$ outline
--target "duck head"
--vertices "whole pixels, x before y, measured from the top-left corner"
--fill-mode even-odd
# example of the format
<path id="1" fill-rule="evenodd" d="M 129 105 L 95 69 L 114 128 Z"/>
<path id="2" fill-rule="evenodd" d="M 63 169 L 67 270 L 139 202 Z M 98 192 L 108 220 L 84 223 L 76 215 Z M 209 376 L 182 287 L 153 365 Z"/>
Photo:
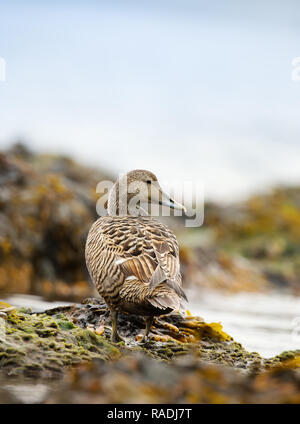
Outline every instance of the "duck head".
<path id="1" fill-rule="evenodd" d="M 145 170 L 134 170 L 121 177 L 116 181 L 109 194 L 108 201 L 108 215 L 131 215 L 135 216 L 140 215 L 150 215 L 151 205 L 159 205 L 169 207 L 170 209 L 186 211 L 185 207 L 176 201 L 163 191 L 156 176 L 152 172 Z"/>

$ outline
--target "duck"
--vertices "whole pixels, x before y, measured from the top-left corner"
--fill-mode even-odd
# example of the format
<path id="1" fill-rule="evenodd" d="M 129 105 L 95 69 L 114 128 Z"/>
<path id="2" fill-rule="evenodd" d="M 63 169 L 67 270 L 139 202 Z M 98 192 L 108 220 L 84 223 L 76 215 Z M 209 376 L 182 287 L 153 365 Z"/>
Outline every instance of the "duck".
<path id="1" fill-rule="evenodd" d="M 149 342 L 149 336 L 154 317 L 184 310 L 187 298 L 182 288 L 182 277 L 180 272 L 179 249 L 176 237 L 172 230 L 161 222 L 153 218 L 152 207 L 166 206 L 172 209 L 186 210 L 184 206 L 174 200 L 163 191 L 157 178 L 152 172 L 145 170 L 133 170 L 117 179 L 109 191 L 107 205 L 107 215 L 99 217 L 92 225 L 88 233 L 85 249 L 86 265 L 92 281 L 109 308 L 112 324 L 111 341 L 118 342 L 123 340 L 118 331 L 117 320 L 119 312 L 123 312 L 144 317 L 146 326 L 142 342 Z"/>

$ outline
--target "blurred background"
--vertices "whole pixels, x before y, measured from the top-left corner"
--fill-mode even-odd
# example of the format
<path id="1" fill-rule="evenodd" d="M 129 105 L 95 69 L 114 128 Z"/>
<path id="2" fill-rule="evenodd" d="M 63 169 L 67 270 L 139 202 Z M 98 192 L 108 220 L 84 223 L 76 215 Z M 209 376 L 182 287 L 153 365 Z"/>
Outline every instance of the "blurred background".
<path id="1" fill-rule="evenodd" d="M 84 244 L 88 229 L 96 217 L 96 184 L 103 179 L 113 179 L 120 173 L 137 167 L 152 170 L 162 182 L 202 182 L 205 189 L 205 220 L 202 228 L 186 229 L 182 219 L 171 218 L 168 223 L 174 228 L 180 242 L 182 269 L 185 287 L 190 294 L 190 310 L 208 321 L 221 321 L 225 329 L 246 347 L 268 356 L 300 345 L 293 331 L 293 324 L 300 314 L 300 119 L 300 83 L 292 79 L 292 60 L 300 55 L 300 6 L 296 0 L 239 2 L 235 1 L 166 0 L 160 1 L 20 1 L 0 2 L 0 56 L 6 60 L 6 80 L 0 83 L 0 292 L 10 303 L 40 308 L 48 301 L 78 301 L 95 293 L 89 281 L 84 262 Z"/>

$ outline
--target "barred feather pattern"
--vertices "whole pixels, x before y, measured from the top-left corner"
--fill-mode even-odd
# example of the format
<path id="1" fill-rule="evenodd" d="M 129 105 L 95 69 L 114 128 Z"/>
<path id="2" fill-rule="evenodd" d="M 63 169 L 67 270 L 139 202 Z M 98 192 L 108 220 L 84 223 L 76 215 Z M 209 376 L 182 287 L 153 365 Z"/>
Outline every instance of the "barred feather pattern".
<path id="1" fill-rule="evenodd" d="M 87 266 L 91 277 L 99 293 L 104 299 L 110 308 L 116 310 L 121 310 L 140 315 L 161 315 L 175 309 L 182 309 L 186 297 L 181 287 L 182 283 L 180 269 L 178 244 L 174 234 L 168 227 L 150 217 L 138 216 L 107 216 L 99 218 L 92 226 L 87 237 L 85 253 Z"/>

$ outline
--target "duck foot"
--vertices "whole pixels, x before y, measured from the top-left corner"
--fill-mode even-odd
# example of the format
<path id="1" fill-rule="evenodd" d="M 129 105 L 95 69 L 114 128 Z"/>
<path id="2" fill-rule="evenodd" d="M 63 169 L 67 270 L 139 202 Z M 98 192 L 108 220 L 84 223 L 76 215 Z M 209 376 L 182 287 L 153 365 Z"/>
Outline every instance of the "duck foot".
<path id="1" fill-rule="evenodd" d="M 117 320 L 118 312 L 114 310 L 111 310 L 112 331 L 111 337 L 111 341 L 115 343 L 121 342 L 125 342 L 125 341 L 119 334 L 117 328 Z"/>
<path id="2" fill-rule="evenodd" d="M 116 334 L 112 334 L 111 339 L 112 342 L 116 343 L 121 342 L 125 342 L 125 341 L 118 333 Z"/>
<path id="3" fill-rule="evenodd" d="M 139 342 L 139 344 L 144 344 L 142 345 L 149 344 L 152 342 L 152 341 L 150 336 L 148 335 L 146 336 L 145 334 Z"/>
<path id="4" fill-rule="evenodd" d="M 149 338 L 150 331 L 153 321 L 153 317 L 151 316 L 145 318 L 146 326 L 145 332 L 143 337 L 142 338 L 140 342 L 142 344 L 149 343 L 150 341 L 150 336 Z"/>

